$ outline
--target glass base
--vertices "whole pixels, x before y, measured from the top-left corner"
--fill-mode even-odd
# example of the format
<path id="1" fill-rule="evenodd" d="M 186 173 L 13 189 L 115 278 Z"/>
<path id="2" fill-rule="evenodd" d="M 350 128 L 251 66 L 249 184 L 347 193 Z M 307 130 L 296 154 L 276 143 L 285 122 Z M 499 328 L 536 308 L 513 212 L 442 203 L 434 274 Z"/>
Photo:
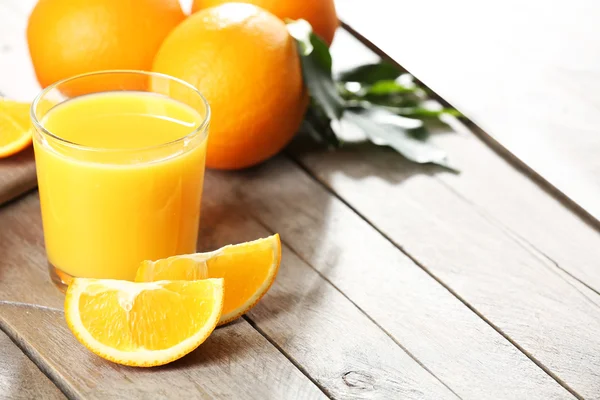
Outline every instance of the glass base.
<path id="1" fill-rule="evenodd" d="M 49 274 L 52 281 L 55 285 L 61 292 L 65 293 L 67 289 L 73 278 L 72 276 L 62 271 L 50 263 L 48 263 Z"/>

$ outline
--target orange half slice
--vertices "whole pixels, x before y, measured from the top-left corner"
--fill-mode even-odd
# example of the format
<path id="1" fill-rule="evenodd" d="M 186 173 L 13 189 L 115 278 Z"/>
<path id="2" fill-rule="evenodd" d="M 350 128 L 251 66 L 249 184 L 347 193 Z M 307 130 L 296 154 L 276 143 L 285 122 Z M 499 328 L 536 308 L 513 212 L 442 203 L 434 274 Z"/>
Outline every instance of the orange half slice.
<path id="1" fill-rule="evenodd" d="M 0 98 L 0 158 L 4 158 L 13 155 L 29 146 L 32 142 L 30 118 L 29 114 L 30 104 L 18 102 Z"/>
<path id="2" fill-rule="evenodd" d="M 266 238 L 235 245 L 229 245 L 212 252 L 177 256 L 155 261 L 144 261 L 138 269 L 135 282 L 150 282 L 164 280 L 191 280 L 209 278 L 222 278 L 224 282 L 225 293 L 223 310 L 219 323 L 221 325 L 234 320 L 248 311 L 264 296 L 273 283 L 277 274 L 281 259 L 281 247 L 279 235 L 276 234 Z"/>
<path id="3" fill-rule="evenodd" d="M 69 327 L 77 339 L 92 352 L 105 359 L 124 365 L 146 367 L 162 365 L 178 359 L 192 351 L 205 341 L 215 328 L 220 317 L 223 304 L 223 279 L 211 279 L 196 281 L 164 281 L 148 283 L 136 283 L 127 281 L 74 278 L 67 291 L 65 301 L 65 315 Z"/>

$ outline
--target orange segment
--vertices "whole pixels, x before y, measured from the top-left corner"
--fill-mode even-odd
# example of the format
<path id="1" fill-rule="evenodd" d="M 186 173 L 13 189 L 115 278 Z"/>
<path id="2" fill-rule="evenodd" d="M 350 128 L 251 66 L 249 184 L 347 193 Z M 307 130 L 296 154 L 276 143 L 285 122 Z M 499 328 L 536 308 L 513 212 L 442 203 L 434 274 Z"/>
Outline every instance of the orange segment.
<path id="1" fill-rule="evenodd" d="M 0 98 L 0 158 L 8 157 L 22 150 L 31 144 L 32 139 L 30 129 L 30 118 L 29 114 L 30 104 L 18 102 Z"/>
<path id="2" fill-rule="evenodd" d="M 177 256 L 155 261 L 144 261 L 138 269 L 135 282 L 150 282 L 164 280 L 191 280 L 209 278 L 223 278 L 225 290 L 223 310 L 219 325 L 232 321 L 248 311 L 263 297 L 273 283 L 279 268 L 281 257 L 280 235 L 276 234 L 267 238 L 240 244 L 227 246 L 212 252 Z"/>
<path id="3" fill-rule="evenodd" d="M 212 279 L 193 281 L 164 281 L 148 283 L 136 283 L 124 281 L 75 278 L 67 290 L 65 301 L 65 313 L 68 326 L 79 341 L 92 352 L 108 360 L 124 365 L 148 367 L 162 365 L 181 358 L 202 344 L 214 329 L 220 317 L 223 304 L 223 279 Z"/>

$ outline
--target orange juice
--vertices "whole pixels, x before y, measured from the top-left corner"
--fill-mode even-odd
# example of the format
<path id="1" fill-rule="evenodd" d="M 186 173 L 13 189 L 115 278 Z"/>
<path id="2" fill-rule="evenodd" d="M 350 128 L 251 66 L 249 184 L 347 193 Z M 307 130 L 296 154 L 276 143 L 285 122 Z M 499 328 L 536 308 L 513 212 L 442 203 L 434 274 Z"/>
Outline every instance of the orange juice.
<path id="1" fill-rule="evenodd" d="M 147 259 L 153 260 L 179 254 L 195 252 L 198 229 L 206 150 L 206 134 L 200 130 L 204 117 L 192 107 L 168 97 L 154 93 L 130 91 L 110 91 L 86 95 L 67 100 L 51 108 L 40 121 L 46 132 L 38 133 L 34 142 L 46 250 L 51 266 L 71 276 L 133 280 L 139 263 Z"/>

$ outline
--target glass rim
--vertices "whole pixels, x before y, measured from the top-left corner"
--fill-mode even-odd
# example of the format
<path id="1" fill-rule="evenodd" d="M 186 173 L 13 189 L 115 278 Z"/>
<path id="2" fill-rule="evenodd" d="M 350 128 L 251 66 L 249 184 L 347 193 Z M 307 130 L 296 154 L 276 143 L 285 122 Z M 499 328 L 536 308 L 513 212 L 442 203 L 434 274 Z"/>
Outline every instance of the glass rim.
<path id="1" fill-rule="evenodd" d="M 62 144 L 84 151 L 109 152 L 129 152 L 155 150 L 182 142 L 195 136 L 202 131 L 205 140 L 207 133 L 207 127 L 210 121 L 211 115 L 211 109 L 209 103 L 200 91 L 195 87 L 189 83 L 181 79 L 162 73 L 149 71 L 137 70 L 116 69 L 114 70 L 102 70 L 79 74 L 57 81 L 43 89 L 37 94 L 32 103 L 30 109 L 30 119 L 32 120 L 34 127 Z M 206 113 L 201 123 L 189 133 L 181 137 L 171 141 L 151 146 L 122 149 L 106 148 L 84 145 L 67 140 L 51 132 L 43 126 L 37 117 L 36 112 L 37 107 L 42 98 L 52 90 L 65 83 L 79 79 L 99 75 L 109 75 L 126 74 L 151 76 L 163 78 L 179 83 L 195 92 L 200 98 L 202 103 L 205 107 Z"/>

